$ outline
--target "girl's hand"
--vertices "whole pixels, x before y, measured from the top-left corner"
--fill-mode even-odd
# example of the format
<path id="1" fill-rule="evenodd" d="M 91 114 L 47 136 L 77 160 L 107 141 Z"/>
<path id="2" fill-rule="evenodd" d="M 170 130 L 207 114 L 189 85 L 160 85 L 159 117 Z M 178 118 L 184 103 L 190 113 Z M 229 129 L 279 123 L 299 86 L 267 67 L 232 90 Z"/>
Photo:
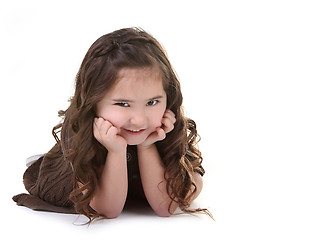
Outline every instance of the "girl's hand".
<path id="1" fill-rule="evenodd" d="M 147 138 L 142 144 L 139 145 L 142 147 L 147 147 L 158 141 L 165 139 L 167 133 L 171 132 L 174 128 L 174 124 L 176 121 L 175 114 L 170 110 L 166 110 L 164 114 L 161 122 L 162 124 L 162 126 L 157 128 L 155 132 L 151 133 Z"/>
<path id="2" fill-rule="evenodd" d="M 109 151 L 112 152 L 119 152 L 124 151 L 127 147 L 127 142 L 122 136 L 118 135 L 118 128 L 114 127 L 112 123 L 100 117 L 101 118 L 96 118 L 94 119 L 93 130 L 94 136 L 97 140 L 99 142 Z"/>

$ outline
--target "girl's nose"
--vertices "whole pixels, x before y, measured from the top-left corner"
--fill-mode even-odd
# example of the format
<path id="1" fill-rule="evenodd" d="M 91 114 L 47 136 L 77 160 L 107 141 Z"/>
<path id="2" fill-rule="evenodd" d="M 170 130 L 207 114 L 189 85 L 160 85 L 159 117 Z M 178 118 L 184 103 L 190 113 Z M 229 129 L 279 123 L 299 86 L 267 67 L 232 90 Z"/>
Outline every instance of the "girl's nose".
<path id="1" fill-rule="evenodd" d="M 141 110 L 136 110 L 138 111 L 134 111 L 131 116 L 130 120 L 131 124 L 141 128 L 142 126 L 143 128 L 146 123 L 146 115 L 145 111 Z"/>

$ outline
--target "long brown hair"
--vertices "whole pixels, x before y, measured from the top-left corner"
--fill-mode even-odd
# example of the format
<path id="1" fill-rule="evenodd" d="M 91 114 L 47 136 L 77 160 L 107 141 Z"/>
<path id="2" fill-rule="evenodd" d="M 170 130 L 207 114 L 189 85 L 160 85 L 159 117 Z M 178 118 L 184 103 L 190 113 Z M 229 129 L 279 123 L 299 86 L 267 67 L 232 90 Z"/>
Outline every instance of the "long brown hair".
<path id="1" fill-rule="evenodd" d="M 164 50 L 157 40 L 143 30 L 135 28 L 128 28 L 115 31 L 105 35 L 96 40 L 89 49 L 82 63 L 76 78 L 75 93 L 67 110 L 58 113 L 64 118 L 63 123 L 54 127 L 53 132 L 56 139 L 60 143 L 62 152 L 66 160 L 72 164 L 74 184 L 70 199 L 74 202 L 76 210 L 88 217 L 90 221 L 101 216 L 88 205 L 94 195 L 99 181 L 98 170 L 105 162 L 107 151 L 93 136 L 93 122 L 96 115 L 96 105 L 104 96 L 117 79 L 118 71 L 124 68 L 158 67 L 162 75 L 164 88 L 167 95 L 167 109 L 171 109 L 176 114 L 176 122 L 174 128 L 163 141 L 155 143 L 159 152 L 165 167 L 166 186 L 172 202 L 176 201 L 184 212 L 200 212 L 210 213 L 205 209 L 190 209 L 190 198 L 198 190 L 193 178 L 193 172 L 196 171 L 203 175 L 205 170 L 201 167 L 202 159 L 201 152 L 195 147 L 198 136 L 195 121 L 185 117 L 182 108 L 183 100 L 179 82 Z M 57 136 L 57 132 L 61 130 L 61 142 Z"/>

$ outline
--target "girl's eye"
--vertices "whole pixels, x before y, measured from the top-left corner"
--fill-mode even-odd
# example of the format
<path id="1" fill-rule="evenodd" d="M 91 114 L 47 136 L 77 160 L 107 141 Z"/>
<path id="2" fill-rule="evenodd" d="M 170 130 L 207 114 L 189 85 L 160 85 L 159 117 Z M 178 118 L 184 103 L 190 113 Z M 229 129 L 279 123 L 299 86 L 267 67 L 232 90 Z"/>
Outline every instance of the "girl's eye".
<path id="1" fill-rule="evenodd" d="M 117 102 L 119 103 L 115 103 L 115 105 L 123 107 L 129 107 L 129 104 L 125 102 Z"/>
<path id="2" fill-rule="evenodd" d="M 156 105 L 159 101 L 157 100 L 150 100 L 146 105 L 148 106 L 152 106 Z"/>

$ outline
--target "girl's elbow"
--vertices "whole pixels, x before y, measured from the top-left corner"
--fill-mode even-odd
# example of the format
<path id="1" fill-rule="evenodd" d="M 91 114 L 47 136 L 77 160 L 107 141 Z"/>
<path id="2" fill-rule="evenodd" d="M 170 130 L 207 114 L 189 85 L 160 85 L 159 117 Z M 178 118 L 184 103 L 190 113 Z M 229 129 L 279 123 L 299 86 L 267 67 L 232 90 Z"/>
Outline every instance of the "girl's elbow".
<path id="1" fill-rule="evenodd" d="M 169 211 L 166 209 L 154 209 L 154 212 L 160 217 L 169 217 L 171 215 Z"/>
<path id="2" fill-rule="evenodd" d="M 92 208 L 101 215 L 105 217 L 106 218 L 111 219 L 116 218 L 120 216 L 122 212 L 122 208 L 117 207 L 113 208 L 105 207 L 97 207 L 93 205 L 93 206 L 91 205 Z"/>
<path id="3" fill-rule="evenodd" d="M 118 210 L 108 210 L 110 211 L 106 211 L 102 213 L 105 217 L 109 219 L 113 219 L 116 218 L 120 216 L 122 211 Z"/>
<path id="4" fill-rule="evenodd" d="M 178 205 L 176 203 L 172 203 L 172 205 L 170 207 L 166 206 L 167 207 L 158 206 L 154 208 L 153 209 L 156 214 L 161 217 L 168 217 L 172 215 L 176 210 Z"/>

